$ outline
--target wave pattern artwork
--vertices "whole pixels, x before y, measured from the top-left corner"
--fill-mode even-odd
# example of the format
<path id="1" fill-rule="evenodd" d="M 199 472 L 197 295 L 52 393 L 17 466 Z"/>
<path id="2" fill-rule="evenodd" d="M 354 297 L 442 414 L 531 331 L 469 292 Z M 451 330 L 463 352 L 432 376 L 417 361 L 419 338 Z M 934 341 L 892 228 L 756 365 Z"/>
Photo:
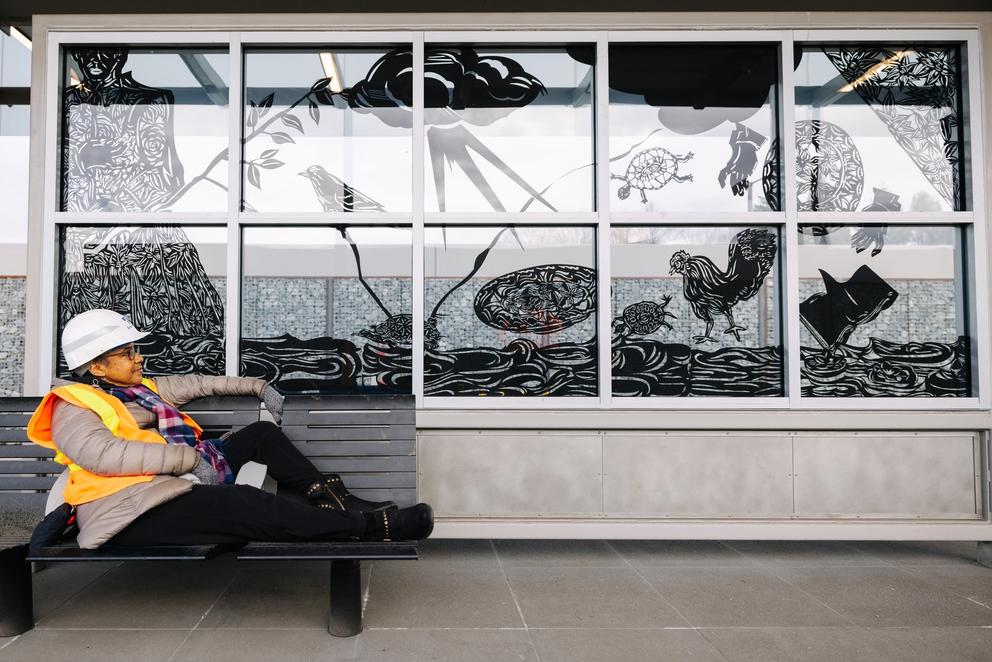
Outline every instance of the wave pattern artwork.
<path id="1" fill-rule="evenodd" d="M 612 382 L 613 395 L 619 397 L 671 396 L 676 397 L 711 396 L 738 397 L 780 397 L 784 395 L 783 372 L 783 351 L 781 346 L 750 348 L 730 347 L 707 352 L 682 344 L 671 344 L 649 339 L 625 339 L 613 345 L 612 356 L 613 377 Z"/>
<path id="2" fill-rule="evenodd" d="M 829 353 L 819 348 L 802 347 L 800 353 L 802 364 L 802 392 L 803 396 L 838 397 L 971 397 L 971 378 L 969 372 L 969 343 L 967 337 L 962 336 L 952 343 L 928 342 L 895 343 L 872 337 L 866 347 L 843 345 Z"/>
<path id="3" fill-rule="evenodd" d="M 224 374 L 224 311 L 221 298 L 205 271 L 197 249 L 181 227 L 173 226 L 118 227 L 66 228 L 62 240 L 63 259 L 59 293 L 59 335 L 69 319 L 82 312 L 96 308 L 107 308 L 127 316 L 137 328 L 152 332 L 151 336 L 136 343 L 145 359 L 145 372 L 150 375 L 197 373 L 204 374 Z M 65 376 L 68 372 L 60 358 L 60 374 Z"/>
<path id="4" fill-rule="evenodd" d="M 503 348 L 480 347 L 452 349 L 447 351 L 431 350 L 426 353 L 424 370 L 425 396 L 597 396 L 596 339 L 581 343 L 560 343 L 542 347 L 530 339 L 518 337 Z"/>

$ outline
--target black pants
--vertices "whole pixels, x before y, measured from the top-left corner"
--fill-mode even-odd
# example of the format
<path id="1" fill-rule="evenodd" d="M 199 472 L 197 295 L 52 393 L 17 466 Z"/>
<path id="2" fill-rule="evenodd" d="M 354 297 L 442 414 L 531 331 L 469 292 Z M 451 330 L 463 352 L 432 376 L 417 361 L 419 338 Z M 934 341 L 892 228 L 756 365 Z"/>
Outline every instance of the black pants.
<path id="1" fill-rule="evenodd" d="M 108 542 L 113 545 L 132 546 L 231 543 L 254 541 L 330 540 L 359 536 L 365 531 L 365 517 L 359 512 L 321 509 L 291 496 L 274 495 L 250 486 L 234 485 L 196 486 L 191 491 L 146 512 Z M 231 435 L 225 442 L 223 450 L 235 474 L 248 460 L 267 464 L 269 474 L 285 489 L 299 493 L 323 476 L 292 444 L 273 423 L 260 422 L 248 426 Z"/>

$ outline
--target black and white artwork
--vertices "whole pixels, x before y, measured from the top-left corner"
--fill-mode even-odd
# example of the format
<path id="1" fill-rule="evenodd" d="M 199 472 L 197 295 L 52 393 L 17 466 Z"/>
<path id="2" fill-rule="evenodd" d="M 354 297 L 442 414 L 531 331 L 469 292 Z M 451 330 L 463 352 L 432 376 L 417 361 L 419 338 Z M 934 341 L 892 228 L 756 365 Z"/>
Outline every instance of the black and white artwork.
<path id="1" fill-rule="evenodd" d="M 960 115 L 959 50 L 957 46 L 937 47 L 825 46 L 822 51 L 848 84 L 882 121 L 895 141 L 909 156 L 912 162 L 952 209 L 963 209 L 960 165 L 962 141 Z"/>
<path id="2" fill-rule="evenodd" d="M 492 228 L 492 240 L 470 260 L 454 258 L 471 266 L 461 278 L 450 277 L 428 284 L 428 302 L 434 303 L 427 319 L 439 342 L 425 343 L 425 396 L 594 396 L 598 393 L 596 350 L 596 270 L 589 266 L 564 263 L 537 264 L 482 278 L 475 278 L 483 269 L 500 271 L 497 265 L 521 259 L 510 246 L 516 246 L 525 258 L 524 239 L 549 228 Z M 504 244 L 495 252 L 501 238 L 510 237 L 516 244 Z M 582 241 L 591 241 L 591 233 L 584 230 Z M 591 242 L 582 250 L 592 255 Z M 468 257 L 466 246 L 460 250 Z"/>
<path id="3" fill-rule="evenodd" d="M 243 317 L 251 315 L 250 326 L 279 327 L 278 320 L 258 319 L 269 314 L 262 306 L 261 300 L 283 301 L 295 297 L 307 298 L 313 294 L 308 285 L 322 292 L 322 309 L 286 316 L 281 328 L 287 328 L 295 318 L 298 322 L 321 323 L 324 334 L 284 332 L 273 337 L 249 333 L 241 341 L 241 370 L 244 375 L 263 378 L 274 383 L 282 393 L 292 394 L 379 393 L 410 393 L 412 388 L 412 315 L 396 306 L 409 306 L 409 268 L 399 270 L 405 274 L 388 278 L 367 278 L 363 261 L 371 256 L 381 261 L 381 242 L 362 246 L 352 235 L 358 228 L 338 225 L 333 231 L 336 239 L 324 238 L 349 247 L 348 275 L 331 278 L 312 277 L 308 278 L 268 276 L 245 279 L 243 290 L 251 289 L 251 303 L 243 291 Z M 365 235 L 372 242 L 406 238 L 406 244 L 395 249 L 409 261 L 409 230 L 397 228 L 365 228 Z M 247 267 L 265 272 L 278 265 L 260 265 L 253 260 Z M 274 253 L 263 258 L 268 262 L 279 262 Z M 294 265 L 280 265 L 291 272 Z"/>
<path id="4" fill-rule="evenodd" d="M 144 85 L 125 69 L 129 52 L 126 48 L 84 48 L 69 50 L 83 78 L 63 92 L 62 181 L 62 210 L 78 212 L 109 211 L 117 212 L 154 211 L 168 208 L 181 192 L 185 183 L 183 167 L 176 150 L 173 117 L 174 97 L 172 91 Z"/>
<path id="5" fill-rule="evenodd" d="M 654 396 L 679 396 L 775 397 L 783 395 L 783 352 L 776 333 L 769 334 L 768 324 L 774 324 L 776 314 L 768 308 L 767 281 L 773 272 L 778 251 L 777 235 L 771 229 L 747 228 L 733 233 L 726 247 L 726 264 L 719 264 L 707 255 L 676 249 L 669 259 L 671 277 L 656 275 L 644 282 L 639 278 L 613 278 L 614 312 L 612 343 L 613 395 L 621 397 Z M 641 300 L 624 305 L 627 293 L 644 292 L 667 292 L 655 300 Z M 747 304 L 747 318 L 756 321 L 760 330 L 746 328 L 734 312 Z M 627 252 L 629 262 L 651 261 L 650 254 L 640 250 Z M 685 234 L 690 241 L 712 233 L 712 229 L 691 229 Z M 637 243 L 620 243 L 614 238 L 614 251 L 628 247 L 637 249 Z M 669 240 L 661 235 L 655 249 L 659 253 Z M 726 327 L 714 332 L 717 321 L 726 322 Z M 617 268 L 640 269 L 635 263 Z M 754 305 L 760 291 L 761 301 Z"/>
<path id="6" fill-rule="evenodd" d="M 776 50 L 766 45 L 734 44 L 611 44 L 609 58 L 611 162 L 624 170 L 613 173 L 613 179 L 621 182 L 617 197 L 624 201 L 633 189 L 641 189 L 640 204 L 658 209 L 698 209 L 702 205 L 715 210 L 747 210 L 762 207 L 763 197 L 750 195 L 751 185 L 778 173 L 769 173 L 764 179 L 758 166 L 766 156 L 777 159 L 778 142 L 767 138 L 775 135 L 776 89 L 779 77 Z M 655 196 L 650 193 L 674 181 L 694 184 L 663 191 Z M 691 169 L 678 167 L 681 156 L 695 154 Z M 617 210 L 636 210 L 636 206 L 612 203 Z"/>
<path id="7" fill-rule="evenodd" d="M 630 196 L 631 188 L 639 191 L 642 203 L 646 205 L 648 201 L 646 191 L 663 189 L 669 182 L 684 183 L 693 181 L 693 174 L 679 174 L 679 166 L 691 160 L 695 154 L 691 152 L 684 154 L 675 154 L 663 148 L 653 148 L 636 153 L 628 164 L 624 176 L 611 174 L 611 179 L 624 181 L 616 195 L 622 200 Z"/>
<path id="8" fill-rule="evenodd" d="M 149 375 L 180 374 L 224 374 L 224 308 L 221 296 L 204 268 L 198 248 L 189 238 L 183 228 L 176 226 L 118 226 L 114 227 L 71 227 L 63 229 L 58 308 L 59 334 L 66 323 L 78 313 L 97 308 L 111 309 L 128 317 L 137 328 L 151 332 L 150 336 L 136 343 L 145 359 L 145 372 Z M 64 362 L 60 359 L 60 375 L 68 374 Z M 218 239 L 223 240 L 224 229 L 218 229 Z"/>
<path id="9" fill-rule="evenodd" d="M 953 275 L 953 265 L 939 263 L 946 259 L 945 234 L 958 231 L 952 228 L 900 227 L 896 245 L 887 249 L 888 259 L 879 258 L 888 228 L 883 226 L 801 226 L 801 244 L 824 239 L 829 245 L 841 243 L 830 238 L 849 231 L 852 239 L 847 257 L 835 254 L 832 263 L 857 265 L 851 273 L 819 268 L 820 286 L 806 280 L 800 281 L 800 319 L 805 331 L 800 352 L 803 396 L 813 397 L 960 397 L 970 395 L 969 338 L 958 331 L 953 279 L 934 277 L 944 270 Z M 892 270 L 897 277 L 882 277 L 880 270 Z M 921 269 L 929 260 L 938 262 Z"/>

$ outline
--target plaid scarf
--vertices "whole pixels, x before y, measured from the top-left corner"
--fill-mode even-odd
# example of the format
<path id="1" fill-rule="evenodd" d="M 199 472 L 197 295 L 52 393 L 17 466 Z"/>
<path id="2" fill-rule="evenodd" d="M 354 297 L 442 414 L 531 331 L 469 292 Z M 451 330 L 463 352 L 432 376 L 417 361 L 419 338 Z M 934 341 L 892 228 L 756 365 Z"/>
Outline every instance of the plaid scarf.
<path id="1" fill-rule="evenodd" d="M 180 411 L 143 384 L 130 387 L 111 387 L 107 391 L 123 402 L 135 402 L 143 408 L 154 413 L 157 417 L 159 432 L 169 444 L 184 444 L 194 447 L 202 458 L 213 466 L 217 472 L 219 484 L 232 484 L 234 477 L 230 466 L 220 448 L 220 440 L 202 440 L 196 430 L 185 423 Z"/>

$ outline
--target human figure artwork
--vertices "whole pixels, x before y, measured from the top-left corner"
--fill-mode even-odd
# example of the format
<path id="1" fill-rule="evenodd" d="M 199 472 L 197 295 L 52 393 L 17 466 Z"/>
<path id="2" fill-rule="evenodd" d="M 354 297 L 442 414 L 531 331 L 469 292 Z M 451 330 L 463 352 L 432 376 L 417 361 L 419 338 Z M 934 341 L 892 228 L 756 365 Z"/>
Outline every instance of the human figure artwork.
<path id="1" fill-rule="evenodd" d="M 183 166 L 176 151 L 173 122 L 174 97 L 171 91 L 143 85 L 124 69 L 128 54 L 127 48 L 83 48 L 70 51 L 81 72 L 82 80 L 66 89 L 63 94 L 62 179 L 62 210 L 81 212 L 104 211 L 118 212 L 157 211 L 168 207 L 184 184 Z"/>
<path id="2" fill-rule="evenodd" d="M 157 329 L 155 333 L 138 343 L 146 359 L 145 368 L 148 375 L 193 373 L 206 374 L 224 374 L 224 309 L 222 299 L 205 271 L 196 247 L 181 228 L 176 226 L 67 228 L 63 240 L 63 266 L 60 274 L 59 305 L 59 328 L 78 313 L 97 308 L 107 308 L 128 317 L 137 328 Z"/>

